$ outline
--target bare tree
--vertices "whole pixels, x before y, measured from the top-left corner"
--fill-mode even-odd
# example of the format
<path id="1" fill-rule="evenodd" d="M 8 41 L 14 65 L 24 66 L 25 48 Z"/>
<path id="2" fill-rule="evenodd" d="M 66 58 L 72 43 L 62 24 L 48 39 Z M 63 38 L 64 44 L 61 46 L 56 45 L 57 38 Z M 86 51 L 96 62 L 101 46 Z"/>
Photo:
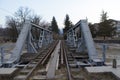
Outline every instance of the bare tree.
<path id="1" fill-rule="evenodd" d="M 18 35 L 20 32 L 22 28 L 22 26 L 26 19 L 27 20 L 28 20 L 37 25 L 40 25 L 42 27 L 47 27 L 50 25 L 46 22 L 45 21 L 41 21 L 42 19 L 43 18 L 35 14 L 33 14 L 35 15 L 31 14 L 31 9 L 23 7 L 21 7 L 15 12 L 15 16 L 13 17 L 9 17 L 11 16 L 6 17 L 7 21 L 6 23 L 7 23 L 9 31 L 9 36 L 11 37 L 12 41 L 15 41 L 17 39 Z M 39 30 L 35 28 L 31 31 L 33 31 L 33 34 L 35 34 L 35 37 L 38 38 L 39 36 Z"/>
<path id="2" fill-rule="evenodd" d="M 42 17 L 41 17 L 37 15 L 33 15 L 29 17 L 29 20 L 33 23 L 37 25 L 39 25 L 41 21 Z"/>
<path id="3" fill-rule="evenodd" d="M 13 41 L 17 41 L 16 40 L 18 36 L 17 25 L 17 23 L 13 17 L 7 17 L 7 23 L 6 21 L 8 28 L 9 26 L 8 30 L 9 29 L 8 31 L 10 39 Z"/>
<path id="4" fill-rule="evenodd" d="M 30 19 L 29 18 L 31 14 L 31 9 L 30 9 L 26 7 L 20 7 L 16 13 L 15 11 L 15 16 L 17 21 L 20 22 L 25 22 L 26 19 Z"/>

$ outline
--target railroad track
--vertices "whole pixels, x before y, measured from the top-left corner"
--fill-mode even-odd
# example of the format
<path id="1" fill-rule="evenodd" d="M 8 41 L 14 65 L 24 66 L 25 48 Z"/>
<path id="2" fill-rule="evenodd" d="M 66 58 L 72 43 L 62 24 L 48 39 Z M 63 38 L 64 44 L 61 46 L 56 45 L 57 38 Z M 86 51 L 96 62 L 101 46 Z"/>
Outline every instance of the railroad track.
<path id="1" fill-rule="evenodd" d="M 85 80 L 84 75 L 86 75 L 85 71 L 83 70 L 85 69 L 81 69 L 80 66 L 76 65 L 77 63 L 77 61 L 73 54 L 72 55 L 71 51 L 68 50 L 67 46 L 65 46 L 64 40 L 62 43 L 63 52 L 64 56 L 63 54 L 64 58 L 64 60 L 66 67 L 67 80 Z"/>
<path id="2" fill-rule="evenodd" d="M 21 70 L 20 71 L 17 75 L 17 76 L 14 77 L 14 80 L 34 80 L 34 76 L 38 73 L 39 75 L 38 71 L 39 73 L 40 68 L 46 64 L 51 54 L 54 50 L 54 49 L 56 46 L 58 42 L 57 40 L 54 44 L 55 45 L 53 45 L 49 48 L 48 49 L 48 50 L 42 52 L 32 60 Z"/>
<path id="3" fill-rule="evenodd" d="M 67 76 L 67 80 L 72 80 L 72 76 L 69 65 L 68 61 L 66 48 L 64 44 L 64 42 L 63 40 L 61 45 L 62 49 L 61 52 L 63 53 L 64 59 L 66 66 Z"/>
<path id="4" fill-rule="evenodd" d="M 32 60 L 21 70 L 20 71 L 18 75 L 13 79 L 16 80 L 44 80 L 48 79 L 53 80 L 63 80 L 61 79 L 66 80 L 84 80 L 84 77 L 79 76 L 82 74 L 80 74 L 81 72 L 79 66 L 76 66 L 76 60 L 73 55 L 68 49 L 64 42 L 65 41 L 61 41 L 60 48 L 60 53 L 58 50 L 59 54 L 59 69 L 54 71 L 55 72 L 51 71 L 53 69 L 55 69 L 55 67 L 51 68 L 51 69 L 50 71 L 50 67 L 49 66 L 47 70 L 47 67 L 45 67 L 49 65 L 45 65 L 48 64 L 50 62 L 50 64 L 54 63 L 53 64 L 53 65 L 57 63 L 55 62 L 53 62 L 57 59 L 50 60 L 51 58 L 55 58 L 55 55 L 52 56 L 51 54 L 56 54 L 56 52 L 54 52 L 54 51 L 56 47 L 58 42 L 57 42 L 53 45 L 52 46 L 52 47 L 45 51 L 41 52 L 41 54 L 36 57 L 36 58 Z M 52 79 L 50 79 L 50 78 L 52 74 L 51 72 L 55 73 Z M 57 74 L 56 71 L 57 71 L 61 72 Z M 59 75 L 62 74 L 63 76 Z M 51 62 L 49 61 L 53 61 L 52 62 Z M 56 77 L 57 75 L 58 77 Z M 62 76 L 60 77 L 58 76 Z"/>

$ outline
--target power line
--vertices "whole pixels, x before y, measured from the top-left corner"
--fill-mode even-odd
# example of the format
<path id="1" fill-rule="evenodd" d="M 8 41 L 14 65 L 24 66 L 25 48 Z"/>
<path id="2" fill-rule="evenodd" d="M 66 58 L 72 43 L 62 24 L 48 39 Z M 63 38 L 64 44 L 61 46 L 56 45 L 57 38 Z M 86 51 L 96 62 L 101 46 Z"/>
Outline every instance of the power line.
<path id="1" fill-rule="evenodd" d="M 4 12 L 4 13 L 11 14 L 9 15 L 14 16 L 14 14 L 7 10 L 0 7 L 0 10 Z"/>
<path id="2" fill-rule="evenodd" d="M 0 7 L 0 11 L 10 15 L 13 17 L 14 17 L 14 14 L 7 10 Z M 4 29 L 5 27 L 5 20 L 1 20 L 3 21 L 0 21 L 0 23 Z M 5 15 L 0 15 L 3 16 L 5 17 Z"/>

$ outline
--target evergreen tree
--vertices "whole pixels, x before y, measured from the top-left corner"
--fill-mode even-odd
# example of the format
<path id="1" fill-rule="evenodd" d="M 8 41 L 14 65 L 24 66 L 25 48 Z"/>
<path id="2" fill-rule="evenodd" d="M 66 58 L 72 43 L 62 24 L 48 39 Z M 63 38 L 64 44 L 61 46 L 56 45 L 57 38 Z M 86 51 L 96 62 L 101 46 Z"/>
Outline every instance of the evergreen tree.
<path id="1" fill-rule="evenodd" d="M 66 14 L 66 19 L 65 17 L 64 24 L 65 28 L 63 29 L 64 33 L 68 30 L 69 30 L 72 25 L 71 21 L 69 20 L 69 16 L 70 15 Z"/>
<path id="2" fill-rule="evenodd" d="M 58 33 L 59 35 L 59 30 L 55 17 L 53 16 L 51 24 L 52 31 L 55 33 Z"/>
<path id="3" fill-rule="evenodd" d="M 115 27 L 114 29 L 113 24 L 111 20 L 107 20 L 108 16 L 107 17 L 107 12 L 105 12 L 103 11 L 101 15 L 101 22 L 99 24 L 99 29 L 98 34 L 99 36 L 103 36 L 105 41 L 105 37 L 112 37 L 115 30 Z"/>
<path id="4" fill-rule="evenodd" d="M 70 22 L 69 15 L 67 13 L 64 21 L 64 30 L 63 28 L 64 35 L 64 39 L 67 39 L 66 32 L 73 26 L 71 20 Z"/>
<path id="5" fill-rule="evenodd" d="M 88 24 L 93 38 L 95 38 L 97 35 L 97 31 L 95 27 L 92 23 L 90 23 Z"/>
<path id="6" fill-rule="evenodd" d="M 107 11 L 106 13 L 103 9 L 101 16 L 101 22 L 103 22 L 107 20 L 108 16 L 107 15 Z"/>

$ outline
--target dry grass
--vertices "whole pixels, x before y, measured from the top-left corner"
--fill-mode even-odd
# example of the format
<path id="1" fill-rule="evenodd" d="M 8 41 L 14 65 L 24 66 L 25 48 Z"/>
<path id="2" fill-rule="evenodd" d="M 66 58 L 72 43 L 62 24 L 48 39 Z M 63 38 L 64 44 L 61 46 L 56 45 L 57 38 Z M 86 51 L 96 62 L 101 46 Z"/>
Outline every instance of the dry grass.
<path id="1" fill-rule="evenodd" d="M 66 67 L 63 67 L 57 70 L 56 71 L 56 76 L 55 80 L 67 80 Z"/>

